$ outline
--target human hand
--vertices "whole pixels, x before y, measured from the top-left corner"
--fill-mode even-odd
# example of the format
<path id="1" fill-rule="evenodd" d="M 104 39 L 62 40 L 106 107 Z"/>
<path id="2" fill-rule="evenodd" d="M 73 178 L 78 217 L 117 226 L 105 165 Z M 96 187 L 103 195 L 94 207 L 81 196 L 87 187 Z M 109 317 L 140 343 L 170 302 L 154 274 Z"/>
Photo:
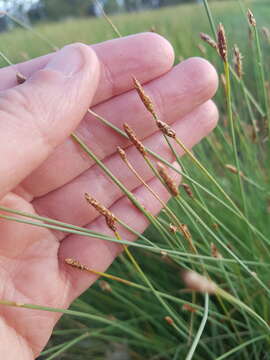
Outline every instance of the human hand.
<path id="1" fill-rule="evenodd" d="M 140 233 L 147 227 L 147 220 L 123 195 L 119 190 L 68 136 L 75 128 L 79 135 L 106 165 L 136 196 L 152 214 L 160 212 L 160 205 L 126 168 L 116 152 L 116 146 L 120 145 L 126 149 L 129 158 L 141 175 L 165 202 L 170 195 L 153 176 L 135 149 L 127 141 L 87 113 L 88 106 L 120 128 L 124 122 L 129 123 L 146 145 L 170 161 L 172 157 L 149 114 L 145 110 L 133 88 L 131 74 L 139 79 L 153 99 L 161 119 L 171 124 L 182 141 L 190 148 L 198 142 L 214 128 L 218 117 L 216 108 L 210 99 L 216 91 L 217 79 L 215 69 L 204 60 L 196 58 L 187 60 L 173 68 L 173 50 L 167 41 L 156 34 L 147 33 L 106 42 L 89 47 L 80 44 L 68 46 L 59 52 L 21 64 L 17 68 L 9 67 L 0 70 L 1 79 L 0 90 L 0 144 L 2 157 L 0 165 L 0 193 L 1 205 L 14 209 L 45 216 L 80 226 L 84 226 L 98 232 L 111 235 L 102 217 L 85 202 L 83 194 L 89 192 L 117 216 Z M 1 220 L 0 225 L 1 240 L 0 249 L 0 298 L 22 303 L 31 303 L 53 307 L 65 308 L 96 280 L 96 276 L 83 273 L 66 265 L 63 259 L 71 257 L 99 271 L 105 271 L 121 249 L 117 244 L 96 239 L 53 232 L 43 228 Z M 35 358 L 46 344 L 59 317 L 56 313 L 0 306 L 0 358 L 26 360 Z M 24 84 L 17 86 L 15 74 L 18 70 L 29 78 Z M 120 232 L 124 239 L 134 240 L 134 236 L 121 227 Z M 178 175 L 171 173 L 175 180 L 179 182 Z"/>

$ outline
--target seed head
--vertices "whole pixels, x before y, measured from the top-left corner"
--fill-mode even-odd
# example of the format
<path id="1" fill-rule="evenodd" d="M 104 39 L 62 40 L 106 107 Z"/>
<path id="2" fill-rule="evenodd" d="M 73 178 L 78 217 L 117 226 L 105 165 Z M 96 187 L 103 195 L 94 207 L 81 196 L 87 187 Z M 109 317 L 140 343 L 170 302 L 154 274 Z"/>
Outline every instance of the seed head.
<path id="1" fill-rule="evenodd" d="M 65 261 L 65 263 L 71 266 L 81 270 L 85 270 L 86 268 L 86 266 L 81 264 L 80 262 L 71 258 L 66 258 Z"/>
<path id="2" fill-rule="evenodd" d="M 231 172 L 235 174 L 238 174 L 238 172 L 237 168 L 232 165 L 228 164 L 226 164 L 225 167 Z M 244 175 L 242 171 L 240 171 L 240 176 L 242 176 L 243 178 Z"/>
<path id="3" fill-rule="evenodd" d="M 213 223 L 212 226 L 214 230 L 218 230 L 219 228 L 219 224 L 217 223 Z"/>
<path id="4" fill-rule="evenodd" d="M 104 216 L 108 227 L 114 232 L 116 231 L 116 217 L 106 208 L 102 205 L 95 199 L 92 197 L 87 193 L 86 192 L 85 197 L 86 201 L 97 210 L 100 214 Z"/>
<path id="5" fill-rule="evenodd" d="M 180 185 L 182 186 L 189 197 L 194 198 L 194 196 L 190 186 L 188 185 L 189 184 L 183 183 Z"/>
<path id="6" fill-rule="evenodd" d="M 167 316 L 163 319 L 170 325 L 173 325 L 174 324 L 174 320 L 169 316 Z"/>
<path id="7" fill-rule="evenodd" d="M 241 79 L 243 75 L 243 66 L 242 61 L 243 57 L 237 45 L 234 45 L 234 57 L 233 62 L 234 60 L 234 65 L 235 71 L 239 79 Z"/>
<path id="8" fill-rule="evenodd" d="M 164 134 L 168 136 L 168 137 L 175 138 L 176 136 L 176 132 L 166 123 L 158 119 L 156 120 L 156 124 L 158 127 L 163 133 Z"/>
<path id="9" fill-rule="evenodd" d="M 122 159 L 125 161 L 127 160 L 126 152 L 119 146 L 117 146 L 117 151 Z"/>
<path id="10" fill-rule="evenodd" d="M 141 141 L 140 142 L 132 128 L 126 123 L 125 124 L 124 122 L 123 127 L 129 139 L 137 149 L 143 156 L 146 156 L 146 151 L 144 146 Z"/>
<path id="11" fill-rule="evenodd" d="M 19 84 L 23 84 L 27 79 L 24 75 L 19 72 L 17 72 L 16 75 L 17 83 Z"/>
<path id="12" fill-rule="evenodd" d="M 111 292 L 112 292 L 112 289 L 109 283 L 103 280 L 100 280 L 99 283 L 100 288 L 104 291 Z"/>
<path id="13" fill-rule="evenodd" d="M 218 48 L 216 41 L 212 39 L 209 35 L 201 32 L 200 34 L 200 38 L 205 42 L 211 46 L 213 48 L 217 50 Z"/>
<path id="14" fill-rule="evenodd" d="M 185 239 L 189 241 L 192 240 L 192 236 L 189 230 L 187 225 L 186 224 L 182 224 L 179 228 L 183 235 Z"/>
<path id="15" fill-rule="evenodd" d="M 256 27 L 256 20 L 251 10 L 249 9 L 248 8 L 247 15 L 248 21 L 251 26 Z"/>
<path id="16" fill-rule="evenodd" d="M 226 83 L 226 79 L 224 74 L 222 73 L 220 76 L 221 82 L 225 92 L 226 92 L 226 87 L 227 87 Z"/>
<path id="17" fill-rule="evenodd" d="M 198 312 L 197 311 L 197 309 L 186 303 L 187 304 L 183 304 L 182 309 L 183 310 L 188 311 L 192 313 Z"/>
<path id="18" fill-rule="evenodd" d="M 171 223 L 170 222 L 169 227 L 170 232 L 173 232 L 171 233 L 176 234 L 178 229 L 177 230 L 177 226 L 176 226 Z"/>
<path id="19" fill-rule="evenodd" d="M 270 42 L 270 32 L 269 28 L 265 27 L 262 27 L 261 32 L 262 30 L 262 33 L 269 42 Z"/>
<path id="20" fill-rule="evenodd" d="M 24 303 L 16 302 L 14 303 L 16 307 L 23 307 L 27 304 Z"/>
<path id="21" fill-rule="evenodd" d="M 227 49 L 227 41 L 226 37 L 225 30 L 222 24 L 220 23 L 218 26 L 217 32 L 218 44 L 218 51 L 221 57 L 224 62 L 227 62 L 228 58 Z"/>
<path id="22" fill-rule="evenodd" d="M 214 294 L 215 293 L 217 289 L 217 285 L 211 280 L 201 275 L 194 271 L 184 271 L 182 274 L 182 279 L 187 287 L 192 290 L 202 293 Z"/>
<path id="23" fill-rule="evenodd" d="M 168 253 L 166 251 L 162 250 L 160 253 L 163 258 L 166 257 L 168 257 Z"/>
<path id="24" fill-rule="evenodd" d="M 158 162 L 157 165 L 157 169 L 159 174 L 163 180 L 169 190 L 174 197 L 175 195 L 175 197 L 179 195 L 179 192 L 178 187 L 175 182 L 172 178 L 168 173 L 167 170 L 164 165 Z"/>
<path id="25" fill-rule="evenodd" d="M 211 253 L 212 257 L 220 259 L 222 259 L 222 256 L 219 252 L 215 244 L 213 243 L 211 243 Z"/>
<path id="26" fill-rule="evenodd" d="M 180 55 L 178 59 L 179 60 L 179 64 L 180 63 L 186 59 L 181 55 Z"/>
<path id="27" fill-rule="evenodd" d="M 203 55 L 206 55 L 207 53 L 205 46 L 204 46 L 201 44 L 197 44 L 197 46 L 200 51 Z"/>
<path id="28" fill-rule="evenodd" d="M 134 87 L 138 94 L 141 100 L 148 111 L 152 114 L 154 118 L 157 118 L 157 116 L 155 112 L 153 103 L 150 97 L 145 93 L 144 89 L 138 80 L 134 77 L 133 76 L 133 81 Z"/>

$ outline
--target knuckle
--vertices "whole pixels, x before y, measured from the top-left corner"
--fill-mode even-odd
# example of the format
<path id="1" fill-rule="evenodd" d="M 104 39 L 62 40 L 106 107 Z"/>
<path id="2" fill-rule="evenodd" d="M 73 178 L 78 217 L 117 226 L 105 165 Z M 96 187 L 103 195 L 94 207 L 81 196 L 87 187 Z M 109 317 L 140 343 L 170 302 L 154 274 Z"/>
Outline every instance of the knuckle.
<path id="1" fill-rule="evenodd" d="M 4 119 L 8 118 L 8 126 L 15 128 L 19 128 L 20 132 L 27 133 L 29 132 L 36 133 L 36 135 L 46 141 L 48 141 L 47 131 L 48 131 L 45 125 L 46 121 L 45 117 L 47 117 L 46 112 L 44 106 L 41 101 L 37 92 L 32 91 L 31 93 L 25 90 L 24 86 L 13 88 L 7 91 L 0 93 L 0 111 L 2 114 L 2 118 Z"/>
<path id="2" fill-rule="evenodd" d="M 32 100 L 22 91 L 18 88 L 16 89 L 14 88 L 0 94 L 0 107 L 1 111 L 10 115 L 14 116 L 18 116 L 19 114 L 23 115 L 27 114 L 31 114 L 32 110 Z"/>
<path id="3" fill-rule="evenodd" d="M 110 96 L 112 96 L 117 93 L 116 83 L 112 72 L 109 66 L 103 61 L 101 64 L 102 69 L 102 73 L 103 75 L 107 86 L 109 86 L 110 90 Z"/>

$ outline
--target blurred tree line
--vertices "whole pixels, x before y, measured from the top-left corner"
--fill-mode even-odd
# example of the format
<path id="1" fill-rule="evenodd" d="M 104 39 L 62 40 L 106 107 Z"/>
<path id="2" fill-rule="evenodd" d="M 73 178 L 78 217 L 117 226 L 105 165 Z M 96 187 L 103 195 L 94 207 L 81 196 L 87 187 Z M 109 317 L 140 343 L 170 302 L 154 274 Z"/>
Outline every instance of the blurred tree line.
<path id="1" fill-rule="evenodd" d="M 100 16 L 103 10 L 109 14 L 123 12 L 140 11 L 145 9 L 158 8 L 165 6 L 183 3 L 202 2 L 202 0 L 97 0 L 19 0 L 0 0 L 0 10 L 8 11 L 13 15 L 26 22 L 34 22 L 44 20 L 58 20 L 62 18 L 85 16 Z M 7 26 L 8 28 L 7 19 L 1 17 L 0 30 L 5 30 Z"/>

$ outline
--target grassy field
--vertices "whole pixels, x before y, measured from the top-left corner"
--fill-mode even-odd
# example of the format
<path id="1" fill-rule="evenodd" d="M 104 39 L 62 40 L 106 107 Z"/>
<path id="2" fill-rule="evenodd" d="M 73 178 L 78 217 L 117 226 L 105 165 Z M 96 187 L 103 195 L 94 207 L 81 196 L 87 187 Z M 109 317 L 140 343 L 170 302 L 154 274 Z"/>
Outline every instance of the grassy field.
<path id="1" fill-rule="evenodd" d="M 261 27 L 270 26 L 270 7 L 267 1 L 230 1 L 210 3 L 215 23 L 222 21 L 226 29 L 230 49 L 229 60 L 233 68 L 231 47 L 237 42 L 244 57 L 244 77 L 240 80 L 231 73 L 232 99 L 228 91 L 228 77 L 225 89 L 221 85 L 216 98 L 221 114 L 219 126 L 212 135 L 195 149 L 195 156 L 211 175 L 211 180 L 187 154 L 181 162 L 186 180 L 194 192 L 194 198 L 190 198 L 181 189 L 181 199 L 171 199 L 170 207 L 189 228 L 192 241 L 197 251 L 193 253 L 187 246 L 187 236 L 180 231 L 175 235 L 178 243 L 169 247 L 162 241 L 154 228 L 150 227 L 144 235 L 146 239 L 155 241 L 156 247 L 168 251 L 165 256 L 151 247 L 152 251 L 146 250 L 147 241 L 140 239 L 141 249 L 132 248 L 132 252 L 156 291 L 150 290 L 125 256 L 121 257 L 109 268 L 109 273 L 142 285 L 145 290 L 108 280 L 112 291 L 105 290 L 100 281 L 72 305 L 72 309 L 97 316 L 95 320 L 76 318 L 64 315 L 45 352 L 40 359 L 146 359 L 196 359 L 234 359 L 265 360 L 270 359 L 269 333 L 270 309 L 269 297 L 270 293 L 269 273 L 270 227 L 269 223 L 270 201 L 269 168 L 269 149 L 267 115 L 269 91 L 270 38 L 261 36 Z M 123 36 L 153 28 L 172 42 L 176 53 L 176 62 L 191 56 L 204 56 L 213 62 L 221 74 L 225 70 L 217 52 L 199 39 L 199 32 L 212 33 L 203 5 L 188 5 L 134 14 L 111 17 Z M 38 25 L 35 29 L 57 47 L 76 41 L 95 43 L 114 37 L 112 29 L 104 19 L 67 20 L 62 23 Z M 1 35 L 1 50 L 13 63 L 47 53 L 52 48 L 32 32 L 18 28 L 9 33 Z M 219 285 L 221 291 L 214 296 L 187 292 L 179 276 L 181 268 L 204 272 Z M 267 80 L 262 82 L 262 69 L 257 65 L 260 61 L 255 32 L 251 38 L 245 13 L 248 5 L 254 10 L 264 61 L 264 75 Z M 165 230 L 169 220 L 165 215 L 158 220 Z M 163 320 L 168 315 L 168 308 L 173 316 L 173 325 Z M 240 168 L 237 175 L 226 168 L 227 164 Z M 205 48 L 205 55 L 197 48 L 200 42 Z M 165 307 L 157 295 L 156 290 L 166 303 Z M 216 246 L 219 256 L 212 251 Z M 267 102 L 264 97 L 264 86 L 266 90 Z"/>
<path id="2" fill-rule="evenodd" d="M 169 39 L 173 45 L 177 55 L 184 57 L 192 56 L 201 54 L 197 48 L 199 32 L 209 32 L 209 24 L 204 9 L 202 5 L 180 5 L 182 6 L 165 8 L 161 10 L 151 11 L 146 11 L 141 13 L 125 14 L 112 17 L 113 21 L 123 36 L 139 32 L 148 31 L 154 26 L 158 32 Z M 72 42 L 79 41 L 86 43 L 95 43 L 109 39 L 115 36 L 109 24 L 103 19 L 87 18 L 75 21 L 71 19 L 58 23 L 43 24 L 35 27 L 35 30 L 44 36 L 53 44 L 59 47 Z M 23 60 L 25 56 L 32 58 L 46 53 L 51 50 L 51 47 L 28 31 L 22 31 L 19 28 L 9 33 L 1 35 L 1 49 L 15 62 Z M 234 40 L 240 42 L 242 46 L 247 47 L 249 42 L 242 40 L 247 40 L 247 22 L 242 14 L 238 1 L 218 2 L 211 3 L 211 7 L 215 16 L 216 23 L 222 21 L 227 30 L 229 41 L 233 44 Z M 267 1 L 255 1 L 256 17 L 259 22 L 261 27 L 269 24 L 270 9 Z M 253 4 L 250 0 L 246 4 Z M 245 52 L 246 48 L 241 50 Z"/>

